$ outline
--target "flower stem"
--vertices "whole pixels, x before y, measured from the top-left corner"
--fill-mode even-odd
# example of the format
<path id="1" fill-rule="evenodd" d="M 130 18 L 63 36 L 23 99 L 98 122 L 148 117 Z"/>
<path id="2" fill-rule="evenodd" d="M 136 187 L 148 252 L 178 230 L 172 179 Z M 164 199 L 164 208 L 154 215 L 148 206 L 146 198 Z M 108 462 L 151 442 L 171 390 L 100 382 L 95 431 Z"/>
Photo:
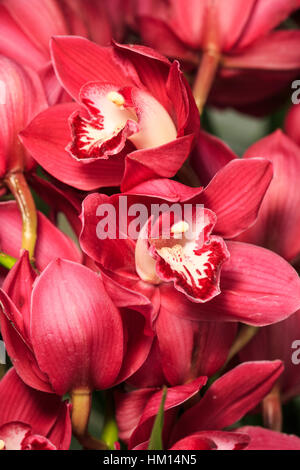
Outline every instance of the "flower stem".
<path id="1" fill-rule="evenodd" d="M 233 357 L 241 350 L 242 350 L 244 346 L 249 343 L 252 338 L 258 333 L 259 329 L 259 327 L 252 326 L 248 325 L 243 325 L 240 330 L 230 350 L 225 364 L 223 367 L 228 364 Z"/>
<path id="2" fill-rule="evenodd" d="M 71 418 L 72 424 L 72 429 L 75 436 L 79 438 L 87 435 L 88 431 L 88 426 L 91 409 L 92 396 L 90 389 L 76 389 L 71 392 L 72 412 Z"/>
<path id="3" fill-rule="evenodd" d="M 107 392 L 106 394 L 105 413 L 104 425 L 101 434 L 101 440 L 105 442 L 109 450 L 114 450 L 115 448 L 114 444 L 118 439 L 118 429 L 115 418 L 114 413 L 114 406 L 113 402 L 112 395 Z"/>
<path id="4" fill-rule="evenodd" d="M 2 252 L 0 252 L 0 265 L 9 270 L 12 268 L 17 261 L 15 258 Z"/>
<path id="5" fill-rule="evenodd" d="M 17 202 L 22 218 L 22 249 L 28 250 L 30 259 L 34 261 L 34 253 L 37 236 L 37 214 L 35 204 L 30 190 L 23 173 L 18 171 L 18 172 L 9 173 L 4 180 Z"/>
<path id="6" fill-rule="evenodd" d="M 265 427 L 266 427 L 274 431 L 282 432 L 282 410 L 280 394 L 280 389 L 278 384 L 276 384 L 268 395 L 264 398 L 263 403 L 263 419 Z"/>
<path id="7" fill-rule="evenodd" d="M 203 56 L 197 73 L 193 88 L 193 93 L 200 115 L 201 115 L 211 89 L 221 58 L 220 53 L 214 48 L 209 48 L 203 52 Z"/>
<path id="8" fill-rule="evenodd" d="M 72 410 L 71 418 L 72 426 L 72 430 L 74 435 L 77 439 L 84 449 L 95 450 L 107 450 L 107 446 L 104 442 L 93 437 L 88 433 L 88 427 L 91 409 L 92 399 L 92 395 L 91 391 L 87 388 L 83 388 L 81 389 L 76 389 L 72 390 L 71 394 Z"/>

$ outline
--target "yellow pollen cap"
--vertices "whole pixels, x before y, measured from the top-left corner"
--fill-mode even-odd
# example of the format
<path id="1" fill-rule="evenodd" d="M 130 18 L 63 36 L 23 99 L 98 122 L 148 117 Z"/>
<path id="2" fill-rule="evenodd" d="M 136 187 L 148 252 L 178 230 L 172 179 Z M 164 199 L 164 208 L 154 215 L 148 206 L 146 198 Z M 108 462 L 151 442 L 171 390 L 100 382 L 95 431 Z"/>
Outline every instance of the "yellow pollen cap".
<path id="1" fill-rule="evenodd" d="M 184 221 L 181 221 L 175 224 L 171 227 L 171 233 L 175 234 L 179 234 L 187 232 L 189 229 L 189 225 L 188 223 Z"/>
<path id="2" fill-rule="evenodd" d="M 0 440 L 0 450 L 4 450 L 5 446 L 5 442 L 2 440 Z"/>
<path id="3" fill-rule="evenodd" d="M 115 105 L 119 106 L 123 106 L 125 102 L 125 100 L 123 96 L 119 93 L 115 91 L 112 91 L 107 94 L 107 99 L 114 103 Z"/>

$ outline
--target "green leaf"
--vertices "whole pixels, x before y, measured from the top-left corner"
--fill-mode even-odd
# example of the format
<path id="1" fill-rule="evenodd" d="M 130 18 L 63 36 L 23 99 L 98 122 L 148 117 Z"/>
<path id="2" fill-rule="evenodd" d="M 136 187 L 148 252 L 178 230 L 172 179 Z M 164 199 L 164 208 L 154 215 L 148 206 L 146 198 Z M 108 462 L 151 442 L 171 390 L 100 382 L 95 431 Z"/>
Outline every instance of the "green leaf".
<path id="1" fill-rule="evenodd" d="M 164 422 L 164 407 L 166 399 L 167 393 L 167 387 L 164 387 L 160 407 L 153 426 L 149 443 L 148 450 L 163 450 L 162 435 L 163 428 Z"/>

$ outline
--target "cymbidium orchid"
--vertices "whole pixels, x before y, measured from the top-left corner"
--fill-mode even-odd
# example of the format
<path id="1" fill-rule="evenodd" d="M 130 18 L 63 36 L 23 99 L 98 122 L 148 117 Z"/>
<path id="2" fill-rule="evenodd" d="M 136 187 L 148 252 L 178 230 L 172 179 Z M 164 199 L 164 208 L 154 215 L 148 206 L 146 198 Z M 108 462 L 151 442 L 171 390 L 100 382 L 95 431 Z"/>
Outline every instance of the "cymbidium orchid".
<path id="1" fill-rule="evenodd" d="M 140 33 L 144 42 L 170 57 L 179 58 L 194 67 L 200 64 L 194 87 L 194 93 L 200 111 L 202 110 L 212 85 L 211 102 L 220 106 L 231 106 L 251 112 L 262 113 L 274 104 L 274 96 L 287 88 L 292 80 L 299 74 L 300 60 L 297 45 L 299 41 L 299 30 L 276 29 L 291 13 L 300 7 L 300 0 L 277 0 L 273 1 L 257 0 L 229 0 L 225 3 L 221 0 L 169 0 L 137 0 L 133 5 L 133 15 L 136 19 L 135 26 Z"/>
<path id="2" fill-rule="evenodd" d="M 1 306 L 0 320 L 1 332 L 9 355 L 19 376 L 29 386 L 41 391 L 61 395 L 70 392 L 73 405 L 72 420 L 74 433 L 84 438 L 86 434 L 91 402 L 91 391 L 95 389 L 106 389 L 127 378 L 141 366 L 147 356 L 151 346 L 152 338 L 143 334 L 144 320 L 138 309 L 147 309 L 147 304 L 143 306 L 137 297 L 132 294 L 124 299 L 125 290 L 111 283 L 106 287 L 100 275 L 81 265 L 70 261 L 57 259 L 49 264 L 39 277 L 31 267 L 26 251 L 9 273 L 0 292 Z M 116 299 L 114 303 L 110 295 Z"/>
<path id="3" fill-rule="evenodd" d="M 65 450 L 69 449 L 71 438 L 71 429 L 70 406 L 67 402 L 63 402 L 59 396 L 54 395 L 37 391 L 24 384 L 12 368 L 0 382 L 0 450 Z"/>
<path id="4" fill-rule="evenodd" d="M 254 223 L 262 200 L 272 178 L 272 164 L 264 159 L 250 159 L 246 161 L 235 160 L 218 173 L 206 188 L 191 188 L 169 180 L 155 180 L 141 184 L 127 193 L 110 197 L 99 194 L 92 194 L 83 202 L 81 247 L 116 282 L 152 302 L 152 314 L 148 319 L 157 336 L 162 370 L 169 384 L 176 385 L 195 377 L 203 368 L 197 354 L 193 359 L 193 351 L 200 351 L 200 343 L 196 346 L 194 342 L 197 335 L 205 331 L 205 326 L 194 322 L 243 322 L 249 325 L 260 326 L 277 322 L 290 315 L 299 307 L 299 279 L 297 273 L 286 261 L 270 251 L 256 246 L 228 240 Z M 144 237 L 148 224 L 146 220 L 137 240 L 125 236 L 115 239 L 109 236 L 105 239 L 98 240 L 97 228 L 103 219 L 97 215 L 100 205 L 111 204 L 116 213 L 117 229 L 130 225 L 132 219 L 124 208 L 120 210 L 120 199 L 127 197 L 128 208 L 140 202 L 150 209 L 152 204 L 174 204 L 194 206 L 203 205 L 199 221 L 195 226 L 198 231 L 189 239 L 182 237 L 178 240 L 175 235 L 187 229 L 187 221 L 174 220 L 168 232 L 155 239 Z M 236 331 L 230 325 L 226 330 L 222 353 L 218 363 L 220 368 Z M 219 334 L 212 326 L 211 334 Z M 171 327 L 174 334 L 169 335 Z"/>
<path id="5" fill-rule="evenodd" d="M 51 43 L 52 59 L 58 79 L 69 94 L 74 98 L 77 102 L 58 105 L 38 115 L 21 135 L 22 142 L 38 162 L 51 174 L 61 181 L 80 189 L 89 190 L 104 186 L 118 186 L 121 182 L 124 189 L 155 176 L 169 177 L 174 176 L 187 158 L 199 126 L 197 111 L 188 86 L 179 68 L 178 62 L 171 64 L 168 60 L 153 50 L 145 47 L 115 44 L 109 47 L 101 47 L 83 38 L 66 36 L 54 38 Z"/>
<path id="6" fill-rule="evenodd" d="M 264 159 L 250 159 L 246 161 L 233 161 L 217 174 L 206 188 L 191 188 L 169 180 L 154 180 L 139 185 L 123 195 L 107 196 L 93 193 L 83 202 L 81 245 L 84 251 L 108 272 L 113 278 L 153 299 L 153 304 L 157 304 L 155 318 L 162 304 L 177 316 L 209 321 L 244 321 L 249 324 L 260 325 L 276 322 L 291 314 L 299 302 L 299 281 L 297 273 L 281 258 L 269 251 L 256 246 L 226 240 L 236 236 L 254 223 L 261 203 L 272 178 L 272 164 Z M 196 230 L 188 240 L 184 236 L 178 241 L 174 235 L 181 230 L 186 231 L 186 220 L 175 221 L 167 233 L 155 240 L 143 236 L 144 228 L 140 233 L 141 237 L 136 241 L 127 235 L 114 239 L 108 234 L 106 239 L 99 240 L 97 236 L 97 226 L 102 220 L 97 214 L 97 208 L 106 203 L 112 204 L 118 217 L 125 218 L 128 227 L 132 218 L 126 213 L 118 213 L 120 205 L 119 199 L 126 196 L 128 207 L 139 201 L 151 209 L 151 204 L 167 203 L 169 208 L 172 204 L 205 206 L 199 214 L 199 223 L 194 224 Z"/>

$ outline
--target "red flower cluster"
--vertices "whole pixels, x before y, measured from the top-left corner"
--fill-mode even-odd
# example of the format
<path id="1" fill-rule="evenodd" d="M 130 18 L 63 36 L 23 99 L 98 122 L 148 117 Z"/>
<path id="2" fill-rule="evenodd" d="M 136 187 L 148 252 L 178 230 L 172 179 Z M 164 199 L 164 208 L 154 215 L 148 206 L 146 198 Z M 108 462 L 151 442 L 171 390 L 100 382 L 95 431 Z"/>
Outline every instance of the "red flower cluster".
<path id="1" fill-rule="evenodd" d="M 274 107 L 279 108 L 300 68 L 299 33 L 291 16 L 300 6 L 300 0 L 227 0 L 168 0 L 99 0 L 29 0 L 30 8 L 21 0 L 3 0 L 0 5 L 0 280 L 0 332 L 12 366 L 0 364 L 0 450 L 69 450 L 72 433 L 85 449 L 120 449 L 120 442 L 130 450 L 153 449 L 153 435 L 164 450 L 300 449 L 300 437 L 283 433 L 282 405 L 300 392 L 300 298 L 299 260 L 300 254 L 300 153 L 299 110 L 296 104 L 286 116 L 285 133 L 279 129 L 255 142 L 240 159 L 222 140 L 205 131 L 207 122 L 206 105 L 229 106 L 250 114 L 266 116 Z M 105 412 L 101 440 L 87 431 L 96 391 L 101 391 Z M 248 426 L 244 417 L 253 412 L 262 413 L 264 426 Z M 163 412 L 165 422 L 158 431 L 156 417 Z"/>

